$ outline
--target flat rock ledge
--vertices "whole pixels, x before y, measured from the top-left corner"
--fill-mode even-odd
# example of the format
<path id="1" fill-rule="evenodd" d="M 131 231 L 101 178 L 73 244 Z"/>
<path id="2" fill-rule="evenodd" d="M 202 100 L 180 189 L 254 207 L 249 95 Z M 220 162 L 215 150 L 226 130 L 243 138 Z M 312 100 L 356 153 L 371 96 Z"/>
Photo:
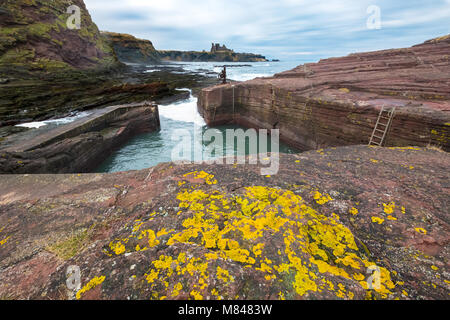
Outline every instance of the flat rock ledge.
<path id="1" fill-rule="evenodd" d="M 313 151 L 297 155 L 280 155 L 280 172 L 275 176 L 261 176 L 259 165 L 182 164 L 168 163 L 147 170 L 109 174 L 21 175 L 0 175 L 0 299 L 406 299 L 450 299 L 449 252 L 449 206 L 450 156 L 445 152 L 417 147 L 395 148 L 375 148 L 364 146 L 352 146 Z M 74 280 L 71 270 L 79 270 L 80 282 Z"/>
<path id="2" fill-rule="evenodd" d="M 248 127 L 271 129 L 279 129 L 282 140 L 302 150 L 348 145 L 368 144 L 376 123 L 380 111 L 383 106 L 390 108 L 397 107 L 392 126 L 387 136 L 385 146 L 441 146 L 445 151 L 450 151 L 450 36 L 445 36 L 410 48 L 353 54 L 346 57 L 322 60 L 318 63 L 309 63 L 268 78 L 259 78 L 245 82 L 221 85 L 204 89 L 199 97 L 198 108 L 209 126 L 233 122 Z"/>
<path id="3" fill-rule="evenodd" d="M 139 103 L 115 106 L 94 110 L 88 116 L 67 124 L 55 127 L 45 127 L 10 136 L 0 143 L 0 174 L 27 173 L 31 174 L 42 173 L 78 173 L 91 172 L 97 167 L 117 148 L 134 136 L 143 133 L 158 130 L 160 126 L 158 106 L 150 102 Z"/>

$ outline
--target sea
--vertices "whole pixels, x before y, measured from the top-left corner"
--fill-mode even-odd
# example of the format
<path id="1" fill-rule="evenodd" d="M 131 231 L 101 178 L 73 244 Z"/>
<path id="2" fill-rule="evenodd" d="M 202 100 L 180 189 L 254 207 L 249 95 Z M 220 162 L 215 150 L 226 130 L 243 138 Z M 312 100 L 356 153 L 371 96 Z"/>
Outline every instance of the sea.
<path id="1" fill-rule="evenodd" d="M 197 110 L 197 99 L 189 89 L 183 88 L 177 90 L 190 92 L 189 98 L 165 105 L 159 105 L 161 127 L 159 131 L 139 135 L 133 138 L 107 158 L 94 172 L 102 173 L 126 171 L 143 169 L 155 166 L 160 163 L 169 162 L 177 160 L 196 161 L 212 160 L 217 157 L 250 155 L 262 151 L 249 146 L 250 141 L 246 141 L 245 149 L 239 147 L 237 141 L 227 141 L 226 137 L 229 130 L 248 130 L 235 125 L 228 125 L 209 128 Z M 173 62 L 162 65 L 147 65 L 145 72 L 156 72 L 162 69 L 166 70 L 172 68 L 174 73 L 194 73 L 209 77 L 217 78 L 218 74 L 227 65 L 227 78 L 236 81 L 245 81 L 260 77 L 270 77 L 277 73 L 291 69 L 309 61 L 295 60 L 286 61 L 254 62 L 250 63 L 238 62 Z M 74 114 L 69 117 L 20 125 L 24 127 L 37 128 L 51 124 L 65 124 L 90 114 L 84 112 Z M 205 139 L 205 134 L 210 128 L 223 137 L 220 149 L 211 150 L 212 140 Z M 293 154 L 299 151 L 280 142 L 274 151 Z M 267 148 L 270 153 L 272 144 L 269 136 L 267 143 Z"/>

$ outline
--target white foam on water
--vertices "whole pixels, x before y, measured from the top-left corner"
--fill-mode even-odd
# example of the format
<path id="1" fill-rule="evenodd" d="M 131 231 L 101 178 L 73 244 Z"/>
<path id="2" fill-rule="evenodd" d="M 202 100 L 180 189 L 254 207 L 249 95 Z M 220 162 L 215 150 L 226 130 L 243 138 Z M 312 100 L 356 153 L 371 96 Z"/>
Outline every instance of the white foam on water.
<path id="1" fill-rule="evenodd" d="M 253 73 L 255 74 L 249 73 L 246 73 L 242 74 L 232 74 L 228 77 L 232 80 L 239 81 L 246 81 L 261 77 L 268 77 L 272 76 L 272 74 L 262 73 Z"/>
<path id="2" fill-rule="evenodd" d="M 197 98 L 193 96 L 191 90 L 187 89 L 180 89 L 180 91 L 184 91 L 189 90 L 190 94 L 189 99 L 178 102 L 172 104 L 159 106 L 159 112 L 160 116 L 173 120 L 178 121 L 184 122 L 193 123 L 200 126 L 205 126 L 206 124 L 204 120 L 198 111 L 197 106 Z"/>
<path id="3" fill-rule="evenodd" d="M 36 122 L 25 123 L 17 125 L 15 126 L 19 127 L 23 127 L 26 128 L 35 129 L 51 124 L 61 125 L 70 123 L 75 121 L 76 120 L 83 118 L 90 115 L 92 113 L 88 112 L 79 112 L 74 116 L 61 118 Z"/>
<path id="4" fill-rule="evenodd" d="M 146 73 L 150 73 L 162 71 L 159 69 L 149 69 L 144 72 Z"/>

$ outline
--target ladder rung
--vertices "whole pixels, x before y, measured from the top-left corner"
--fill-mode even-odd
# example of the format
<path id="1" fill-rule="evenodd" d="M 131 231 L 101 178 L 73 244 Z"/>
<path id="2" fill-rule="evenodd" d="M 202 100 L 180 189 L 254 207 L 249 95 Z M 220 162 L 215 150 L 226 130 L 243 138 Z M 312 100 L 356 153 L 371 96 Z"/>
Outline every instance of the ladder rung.
<path id="1" fill-rule="evenodd" d="M 396 109 L 396 107 L 391 108 L 387 108 L 383 105 L 380 111 L 371 139 L 369 143 L 369 145 L 375 145 L 382 146 L 383 143 L 386 136 L 387 136 L 388 130 L 392 122 Z M 381 137 L 375 134 L 379 132 L 383 134 L 383 136 Z M 382 120 L 387 120 L 387 123 L 383 123 Z M 383 130 L 379 128 L 382 126 Z M 380 140 L 378 141 L 374 140 L 376 139 Z"/>

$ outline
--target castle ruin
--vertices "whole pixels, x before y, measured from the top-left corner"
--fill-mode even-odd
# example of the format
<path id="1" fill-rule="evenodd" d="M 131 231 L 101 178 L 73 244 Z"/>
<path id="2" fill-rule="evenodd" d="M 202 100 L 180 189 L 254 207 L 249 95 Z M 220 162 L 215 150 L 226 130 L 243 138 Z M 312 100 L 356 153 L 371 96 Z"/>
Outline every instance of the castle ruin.
<path id="1" fill-rule="evenodd" d="M 212 53 L 216 53 L 233 52 L 233 50 L 227 48 L 226 45 L 221 46 L 219 43 L 212 43 L 211 49 L 210 52 Z"/>

